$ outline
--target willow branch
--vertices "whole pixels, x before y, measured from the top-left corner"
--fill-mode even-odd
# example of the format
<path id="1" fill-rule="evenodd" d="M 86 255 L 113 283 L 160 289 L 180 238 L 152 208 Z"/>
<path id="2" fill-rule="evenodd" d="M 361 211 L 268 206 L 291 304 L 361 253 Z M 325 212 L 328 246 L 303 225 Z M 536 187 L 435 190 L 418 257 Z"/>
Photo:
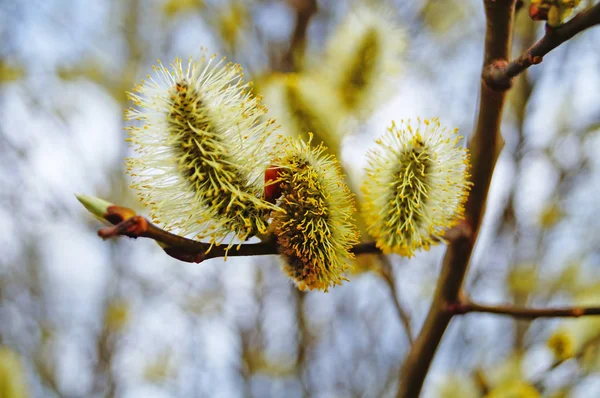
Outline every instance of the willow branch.
<path id="1" fill-rule="evenodd" d="M 472 302 L 461 302 L 448 305 L 448 311 L 455 315 L 459 315 L 476 312 L 477 313 L 488 313 L 507 316 L 522 319 L 531 319 L 555 317 L 578 317 L 585 316 L 600 315 L 600 307 L 576 307 L 554 308 L 532 308 L 518 307 L 507 305 L 501 305 L 497 306 L 477 304 Z"/>
<path id="2" fill-rule="evenodd" d="M 469 145 L 471 155 L 472 175 L 471 179 L 473 186 L 466 204 L 465 221 L 462 229 L 463 233 L 451 240 L 444 259 L 431 306 L 422 329 L 408 355 L 405 363 L 400 372 L 400 385 L 397 396 L 401 398 L 411 398 L 418 397 L 438 346 L 453 315 L 447 308 L 447 304 L 458 302 L 459 294 L 476 240 L 484 213 L 490 182 L 497 158 L 502 147 L 502 141 L 499 130 L 505 99 L 505 92 L 493 90 L 482 82 L 480 95 L 478 116 L 475 131 Z M 483 71 L 496 60 L 509 58 L 516 0 L 483 0 L 486 18 L 485 48 L 483 66 Z"/>
<path id="3" fill-rule="evenodd" d="M 390 290 L 390 294 L 392 295 L 392 300 L 399 319 L 406 333 L 409 344 L 412 345 L 414 342 L 411 330 L 411 323 L 410 318 L 407 312 L 403 307 L 398 296 L 398 293 L 396 288 L 395 279 L 393 275 L 392 265 L 389 259 L 386 255 L 380 254 L 380 260 L 382 265 L 380 269 L 380 274 Z"/>
<path id="4" fill-rule="evenodd" d="M 279 254 L 279 248 L 275 240 L 252 244 L 244 243 L 227 248 L 227 245 L 217 245 L 186 238 L 166 231 L 155 225 L 142 216 L 131 214 L 129 209 L 114 206 L 108 210 L 112 213 L 105 216 L 106 220 L 112 223 L 112 226 L 101 228 L 97 234 L 104 239 L 120 236 L 127 236 L 133 238 L 147 238 L 157 241 L 167 254 L 182 261 L 198 263 L 211 258 L 224 257 L 270 255 Z M 356 244 L 351 250 L 352 254 L 359 255 L 369 253 L 381 253 L 373 241 Z"/>
<path id="5" fill-rule="evenodd" d="M 294 71 L 298 69 L 297 61 L 299 57 L 303 58 L 306 45 L 306 33 L 310 20 L 317 10 L 317 4 L 316 0 L 289 0 L 290 5 L 296 10 L 296 20 L 294 29 L 291 40 L 290 46 L 283 59 L 284 63 L 283 68 L 286 71 Z"/>
<path id="6" fill-rule="evenodd" d="M 498 90 L 506 90 L 512 86 L 512 78 L 523 72 L 532 65 L 541 63 L 545 55 L 579 33 L 589 28 L 600 24 L 600 2 L 577 15 L 572 19 L 566 23 L 555 28 L 546 25 L 545 35 L 540 40 L 527 50 L 519 57 L 510 62 L 497 62 L 490 65 L 483 73 L 483 79 L 490 88 Z"/>

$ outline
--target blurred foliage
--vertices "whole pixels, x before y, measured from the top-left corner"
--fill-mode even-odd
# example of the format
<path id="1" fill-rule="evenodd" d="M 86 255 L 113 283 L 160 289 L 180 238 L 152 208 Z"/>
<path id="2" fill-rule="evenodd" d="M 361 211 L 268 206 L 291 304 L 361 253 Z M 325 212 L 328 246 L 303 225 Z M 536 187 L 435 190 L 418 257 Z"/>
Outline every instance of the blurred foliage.
<path id="1" fill-rule="evenodd" d="M 524 295 L 537 290 L 538 286 L 537 268 L 533 265 L 521 264 L 509 271 L 507 279 L 507 286 L 514 295 Z"/>
<path id="2" fill-rule="evenodd" d="M 0 83 L 15 81 L 20 79 L 24 77 L 25 71 L 22 67 L 16 66 L 12 64 L 6 60 L 0 58 Z"/>
<path id="3" fill-rule="evenodd" d="M 205 5 L 203 0 L 167 0 L 163 5 L 162 12 L 168 17 L 172 17 L 179 13 L 190 13 L 196 11 L 200 11 Z"/>
<path id="4" fill-rule="evenodd" d="M 29 396 L 24 369 L 19 355 L 6 346 L 0 346 L 0 396 L 4 398 L 25 398 Z"/>
<path id="5" fill-rule="evenodd" d="M 446 33 L 454 27 L 459 26 L 474 12 L 474 7 L 473 3 L 466 3 L 460 0 L 441 0 L 439 1 L 426 1 L 421 11 L 421 16 L 426 27 L 436 34 L 441 35 Z"/>
<path id="6" fill-rule="evenodd" d="M 236 48 L 237 42 L 247 29 L 251 22 L 249 10 L 244 2 L 240 1 L 234 1 L 233 3 L 225 5 L 222 8 L 218 13 L 216 24 L 220 36 L 228 46 L 232 49 Z"/>
<path id="7" fill-rule="evenodd" d="M 505 398 L 509 397 L 522 398 L 541 398 L 540 394 L 536 388 L 530 384 L 522 381 L 510 380 L 503 384 L 496 387 L 487 394 L 484 398 Z"/>
<path id="8" fill-rule="evenodd" d="M 122 330 L 127 323 L 130 316 L 130 310 L 128 305 L 125 301 L 121 300 L 114 300 L 109 303 L 106 310 L 105 317 L 105 328 L 112 332 L 118 332 Z"/>

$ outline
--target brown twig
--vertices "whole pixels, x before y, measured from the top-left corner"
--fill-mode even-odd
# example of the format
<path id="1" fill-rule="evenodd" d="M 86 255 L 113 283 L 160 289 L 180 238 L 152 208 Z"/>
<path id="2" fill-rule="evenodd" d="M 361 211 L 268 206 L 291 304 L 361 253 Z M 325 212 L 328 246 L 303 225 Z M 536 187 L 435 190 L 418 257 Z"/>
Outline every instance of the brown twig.
<path id="1" fill-rule="evenodd" d="M 507 305 L 503 305 L 495 306 L 478 304 L 466 301 L 447 305 L 447 310 L 454 315 L 460 315 L 474 312 L 483 313 L 488 313 L 508 316 L 521 319 L 532 319 L 552 317 L 576 317 L 596 315 L 600 315 L 600 307 L 580 307 L 558 308 L 532 308 L 518 307 Z"/>
<path id="2" fill-rule="evenodd" d="M 133 238 L 142 237 L 152 239 L 158 242 L 167 254 L 182 261 L 188 262 L 199 263 L 205 260 L 218 257 L 250 256 L 267 255 L 275 255 L 279 253 L 279 248 L 275 240 L 252 244 L 243 244 L 235 245 L 228 249 L 226 245 L 217 245 L 186 238 L 166 231 L 153 224 L 142 216 L 134 215 L 125 219 L 116 213 L 112 213 L 104 216 L 115 225 L 102 228 L 98 231 L 98 235 L 104 239 L 120 236 L 127 236 Z M 350 251 L 356 255 L 381 252 L 373 242 L 364 242 L 354 246 Z M 123 208 L 114 205 L 109 211 L 123 212 Z"/>
<path id="3" fill-rule="evenodd" d="M 199 263 L 210 258 L 232 256 L 242 256 L 276 254 L 277 248 L 274 242 L 269 242 L 253 244 L 243 244 L 233 247 L 229 250 L 224 246 L 214 245 L 210 243 L 193 240 L 168 232 L 151 223 L 145 218 L 141 216 L 133 216 L 112 226 L 102 228 L 98 231 L 98 235 L 104 239 L 119 236 L 127 236 L 132 238 L 136 238 L 140 237 L 152 239 L 158 242 L 169 255 L 183 261 L 190 262 Z"/>
<path id="4" fill-rule="evenodd" d="M 532 65 L 541 63 L 545 55 L 557 47 L 577 34 L 593 26 L 600 24 L 600 2 L 577 15 L 572 19 L 566 23 L 555 28 L 546 25 L 545 35 L 536 43 L 526 51 L 518 58 L 510 62 L 503 61 L 508 58 L 499 58 L 498 61 L 491 64 L 485 69 L 482 75 L 483 79 L 490 88 L 497 90 L 508 90 L 512 85 L 512 78 L 521 73 Z"/>
<path id="5" fill-rule="evenodd" d="M 296 21 L 294 31 L 291 39 L 290 46 L 283 59 L 283 65 L 282 69 L 287 72 L 299 70 L 298 57 L 303 57 L 306 45 L 306 33 L 310 20 L 317 10 L 317 4 L 316 0 L 288 0 L 288 2 L 296 11 Z"/>
<path id="6" fill-rule="evenodd" d="M 418 397 L 438 346 L 453 315 L 447 309 L 447 303 L 457 302 L 483 216 L 489 187 L 494 167 L 502 145 L 499 129 L 505 100 L 505 92 L 492 90 L 482 82 L 480 96 L 478 117 L 474 135 L 469 144 L 471 156 L 473 186 L 466 207 L 466 220 L 462 235 L 458 234 L 450 243 L 443 261 L 441 272 L 436 287 L 432 304 L 422 329 L 410 351 L 405 363 L 400 372 L 400 385 L 397 396 L 401 398 L 411 398 Z M 515 7 L 515 0 L 483 0 L 487 21 L 485 38 L 484 69 L 498 59 L 508 59 L 510 51 Z"/>
<path id="7" fill-rule="evenodd" d="M 400 302 L 394 279 L 392 265 L 389 259 L 386 255 L 380 254 L 379 256 L 381 264 L 380 274 L 387 285 L 389 287 L 393 303 L 401 323 L 405 330 L 409 344 L 412 345 L 414 342 L 411 330 L 411 324 L 410 317 Z"/>
<path id="8" fill-rule="evenodd" d="M 153 224 L 144 217 L 136 214 L 132 209 L 115 205 L 110 205 L 106 213 L 100 217 L 114 225 L 99 229 L 98 234 L 101 238 L 106 239 L 119 236 L 125 236 L 136 239 L 140 237 L 152 239 L 159 243 L 166 253 L 173 257 L 183 261 L 198 263 L 211 258 L 223 257 L 271 255 L 279 254 L 279 247 L 274 239 L 252 244 L 244 243 L 235 245 L 228 249 L 226 245 L 218 245 L 186 238 L 169 232 Z M 357 244 L 349 250 L 353 255 L 371 254 L 381 254 L 381 250 L 376 245 L 374 240 Z M 460 225 L 446 230 L 445 239 L 450 240 L 463 233 L 464 226 Z"/>

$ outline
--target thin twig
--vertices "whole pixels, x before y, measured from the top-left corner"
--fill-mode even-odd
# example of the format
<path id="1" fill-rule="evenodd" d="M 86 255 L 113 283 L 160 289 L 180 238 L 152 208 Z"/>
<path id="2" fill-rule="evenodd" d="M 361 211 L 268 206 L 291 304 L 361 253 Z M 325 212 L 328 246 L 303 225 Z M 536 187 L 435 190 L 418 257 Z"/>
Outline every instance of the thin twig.
<path id="1" fill-rule="evenodd" d="M 306 298 L 306 292 L 300 290 L 292 287 L 292 293 L 295 297 L 295 309 L 297 332 L 296 344 L 297 352 L 295 368 L 297 373 L 297 377 L 301 387 L 302 393 L 302 397 L 306 397 L 310 396 L 308 381 L 305 374 L 307 367 L 309 348 L 312 343 L 312 339 L 309 329 L 309 325 L 307 321 L 304 307 Z"/>
<path id="2" fill-rule="evenodd" d="M 404 328 L 410 345 L 414 343 L 413 337 L 411 331 L 410 317 L 400 302 L 397 291 L 393 274 L 392 265 L 388 257 L 384 254 L 380 254 L 379 257 L 381 264 L 380 274 L 387 285 L 389 287 L 393 303 L 399 318 Z"/>
<path id="3" fill-rule="evenodd" d="M 577 15 L 572 19 L 566 23 L 555 28 L 546 25 L 545 35 L 536 43 L 526 51 L 518 58 L 510 62 L 503 61 L 507 58 L 499 58 L 498 61 L 491 64 L 484 71 L 482 75 L 483 79 L 490 88 L 497 90 L 508 90 L 512 85 L 512 78 L 521 73 L 532 65 L 541 63 L 545 55 L 557 47 L 577 34 L 589 28 L 600 24 L 600 2 Z"/>
<path id="4" fill-rule="evenodd" d="M 477 304 L 472 302 L 458 302 L 460 303 L 450 304 L 447 307 L 448 311 L 455 315 L 460 315 L 474 312 L 481 313 L 488 313 L 507 316 L 522 319 L 532 319 L 554 317 L 578 317 L 585 316 L 600 315 L 600 307 L 576 307 L 554 308 L 532 308 L 518 307 L 507 305 L 501 305 L 497 306 Z"/>
<path id="5" fill-rule="evenodd" d="M 136 215 L 120 221 L 117 217 L 113 218 L 114 225 L 102 228 L 98 231 L 98 235 L 104 239 L 119 236 L 127 236 L 133 238 L 142 237 L 152 239 L 158 242 L 167 254 L 182 261 L 188 262 L 199 263 L 205 260 L 218 257 L 273 255 L 279 254 L 279 248 L 275 240 L 252 244 L 244 243 L 228 248 L 228 245 L 218 245 L 186 238 L 166 231 L 153 224 L 142 216 Z M 356 255 L 381 252 L 373 242 L 363 242 L 354 246 L 350 251 Z"/>
<path id="6" fill-rule="evenodd" d="M 310 20 L 317 10 L 317 4 L 316 0 L 289 0 L 290 5 L 296 9 L 296 20 L 293 34 L 291 39 L 290 46 L 283 59 L 283 65 L 282 69 L 287 72 L 300 70 L 302 65 L 299 65 L 298 58 L 303 58 L 306 46 L 306 33 Z"/>

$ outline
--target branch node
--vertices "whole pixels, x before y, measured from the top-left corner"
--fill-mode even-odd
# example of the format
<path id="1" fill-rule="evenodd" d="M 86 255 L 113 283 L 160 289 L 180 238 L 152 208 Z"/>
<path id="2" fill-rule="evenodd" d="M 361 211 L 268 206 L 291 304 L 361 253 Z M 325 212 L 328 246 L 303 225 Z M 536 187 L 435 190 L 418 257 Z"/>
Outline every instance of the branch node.
<path id="1" fill-rule="evenodd" d="M 574 308 L 573 311 L 573 316 L 575 317 L 579 317 L 584 315 L 585 313 L 584 309 L 582 308 Z"/>
<path id="2" fill-rule="evenodd" d="M 136 216 L 136 212 L 129 208 L 121 206 L 116 205 L 112 205 L 107 208 L 107 212 L 102 217 L 109 222 L 114 225 L 121 223 L 121 222 Z"/>
<path id="3" fill-rule="evenodd" d="M 528 58 L 529 62 L 533 65 L 535 65 L 540 64 L 543 60 L 543 56 L 533 56 L 530 54 L 529 53 Z"/>
<path id="4" fill-rule="evenodd" d="M 136 238 L 142 236 L 142 234 L 148 231 L 148 222 L 144 217 L 140 216 L 134 216 L 118 223 L 118 224 L 109 227 L 105 227 L 98 230 L 98 234 L 102 239 L 106 239 L 120 235 L 124 235 L 132 238 Z"/>
<path id="5" fill-rule="evenodd" d="M 455 315 L 464 313 L 464 309 L 461 303 L 459 302 L 447 302 L 445 306 L 445 311 L 450 314 Z"/>
<path id="6" fill-rule="evenodd" d="M 459 240 L 457 239 L 466 238 L 470 241 L 472 241 L 474 235 L 473 230 L 471 223 L 468 220 L 464 219 L 458 222 L 458 224 L 451 228 L 446 231 L 444 238 L 449 242 L 453 242 Z"/>
<path id="7" fill-rule="evenodd" d="M 495 91 L 505 91 L 509 90 L 512 86 L 513 82 L 511 77 L 506 74 L 509 63 L 504 59 L 498 59 L 493 61 L 488 65 L 484 67 L 482 74 L 482 78 L 487 87 Z"/>

